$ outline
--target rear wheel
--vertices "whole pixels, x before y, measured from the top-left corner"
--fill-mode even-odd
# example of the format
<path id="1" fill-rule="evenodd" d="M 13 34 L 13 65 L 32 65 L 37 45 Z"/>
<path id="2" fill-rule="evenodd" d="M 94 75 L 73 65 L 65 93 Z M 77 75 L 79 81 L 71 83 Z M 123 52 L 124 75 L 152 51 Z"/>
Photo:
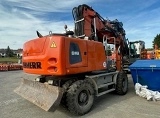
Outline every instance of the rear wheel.
<path id="1" fill-rule="evenodd" d="M 73 83 L 73 80 L 68 80 L 70 81 L 65 82 L 65 85 L 64 83 L 62 87 L 65 91 L 61 100 L 61 104 L 66 108 L 67 108 L 67 103 L 66 99 L 67 99 L 66 95 L 70 85 Z"/>
<path id="2" fill-rule="evenodd" d="M 67 104 L 69 111 L 75 114 L 80 115 L 87 114 L 85 113 L 89 112 L 93 104 L 94 100 L 94 91 L 93 87 L 88 81 L 84 80 L 85 81 L 81 80 L 77 80 L 79 81 L 74 82 L 70 87 L 67 92 Z"/>
<path id="3" fill-rule="evenodd" d="M 126 74 L 122 71 L 120 72 L 119 73 L 117 77 L 116 86 L 116 93 L 120 95 L 125 95 L 128 91 L 128 79 L 127 74 Z"/>

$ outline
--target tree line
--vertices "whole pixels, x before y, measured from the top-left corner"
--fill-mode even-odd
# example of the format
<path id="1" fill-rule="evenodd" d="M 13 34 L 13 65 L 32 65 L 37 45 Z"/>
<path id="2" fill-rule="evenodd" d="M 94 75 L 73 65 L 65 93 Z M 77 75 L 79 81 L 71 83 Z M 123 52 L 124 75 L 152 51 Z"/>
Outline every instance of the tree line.
<path id="1" fill-rule="evenodd" d="M 13 52 L 10 48 L 9 45 L 6 50 L 6 57 L 14 57 L 15 56 Z"/>
<path id="2" fill-rule="evenodd" d="M 155 38 L 154 36 L 154 39 L 152 43 L 153 43 L 153 50 L 155 47 L 156 44 L 159 49 L 160 47 L 160 34 L 157 34 Z"/>

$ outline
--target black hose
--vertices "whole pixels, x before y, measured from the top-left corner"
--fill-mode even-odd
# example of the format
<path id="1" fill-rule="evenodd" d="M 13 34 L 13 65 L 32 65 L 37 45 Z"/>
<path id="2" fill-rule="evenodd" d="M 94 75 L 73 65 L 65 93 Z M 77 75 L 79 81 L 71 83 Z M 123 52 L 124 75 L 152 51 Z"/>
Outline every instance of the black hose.
<path id="1" fill-rule="evenodd" d="M 92 9 L 92 8 L 85 4 L 81 5 L 77 6 L 79 7 L 74 7 L 72 11 L 72 13 L 74 21 L 77 21 L 82 19 L 83 17 L 84 19 L 83 12 L 86 8 L 87 9 L 88 9 L 95 12 L 96 14 L 95 18 L 96 16 L 105 26 L 106 21 L 102 16 Z M 118 20 L 114 20 L 116 21 L 110 21 L 110 23 L 114 25 L 114 29 L 106 26 L 104 29 L 105 31 L 105 28 L 111 32 L 116 36 L 114 37 L 118 37 L 119 33 L 119 32 L 123 34 L 124 29 L 123 28 L 120 21 L 119 23 Z M 84 21 L 79 22 L 75 23 L 75 34 L 76 36 L 80 36 L 85 34 L 84 29 Z M 94 29 L 94 25 L 95 24 L 91 23 L 91 27 L 95 33 Z M 103 30 L 102 28 L 101 30 Z M 98 29 L 97 31 L 99 31 Z"/>
<path id="2" fill-rule="evenodd" d="M 83 18 L 83 14 L 84 6 L 82 5 L 77 6 L 79 7 L 74 7 L 72 11 L 73 18 L 75 22 L 82 19 Z M 84 34 L 84 21 L 79 22 L 75 23 L 75 34 L 76 36 L 80 36 Z"/>

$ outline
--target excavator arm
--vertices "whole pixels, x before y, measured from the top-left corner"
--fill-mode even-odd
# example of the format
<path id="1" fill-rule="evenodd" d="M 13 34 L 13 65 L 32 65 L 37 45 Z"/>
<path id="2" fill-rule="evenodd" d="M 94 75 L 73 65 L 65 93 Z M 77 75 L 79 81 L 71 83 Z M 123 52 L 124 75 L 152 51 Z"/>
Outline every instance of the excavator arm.
<path id="1" fill-rule="evenodd" d="M 106 20 L 102 17 L 95 11 L 90 7 L 88 5 L 82 4 L 84 5 L 80 5 L 77 7 L 73 8 L 72 12 L 75 23 L 75 27 L 74 31 L 76 36 L 83 39 L 84 37 L 88 37 L 89 40 L 93 40 L 98 41 L 103 43 L 104 39 L 104 36 L 107 37 L 107 43 L 116 45 L 115 49 L 117 53 L 116 56 L 117 60 L 119 60 L 119 64 L 117 66 L 119 69 L 120 71 L 121 60 L 122 62 L 121 57 L 128 57 L 129 53 L 129 48 L 127 43 L 127 39 L 125 37 L 125 31 L 123 28 L 123 23 L 118 21 L 117 19 L 112 21 L 108 20 Z M 118 55 L 118 51 L 120 51 L 119 53 Z"/>

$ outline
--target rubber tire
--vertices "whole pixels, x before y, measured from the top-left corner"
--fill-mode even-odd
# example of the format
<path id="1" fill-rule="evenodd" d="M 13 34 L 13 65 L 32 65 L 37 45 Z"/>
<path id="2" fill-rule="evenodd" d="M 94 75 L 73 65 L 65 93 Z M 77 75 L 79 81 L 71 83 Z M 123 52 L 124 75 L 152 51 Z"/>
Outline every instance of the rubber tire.
<path id="1" fill-rule="evenodd" d="M 89 112 L 91 109 L 93 105 L 94 101 L 94 89 L 92 85 L 87 81 L 83 80 L 79 80 L 75 82 L 70 86 L 70 87 L 67 92 L 67 102 L 68 110 L 72 113 L 76 115 L 83 115 Z M 79 99 L 79 94 L 83 91 L 87 91 L 88 94 L 87 97 L 88 95 L 87 99 L 88 98 L 86 103 L 84 105 L 80 105 L 78 101 Z"/>
<path id="2" fill-rule="evenodd" d="M 66 83 L 62 85 L 62 87 L 65 91 L 61 100 L 61 103 L 63 107 L 68 108 L 67 103 L 66 97 L 67 99 L 66 95 L 68 90 L 70 86 L 73 82 L 73 80 L 69 80 L 65 82 Z"/>
<path id="3" fill-rule="evenodd" d="M 121 71 L 118 73 L 117 80 L 116 80 L 116 93 L 120 95 L 125 95 L 128 92 L 128 78 L 125 72 Z M 124 86 L 123 84 L 125 84 Z M 125 82 L 125 83 L 124 82 Z"/>

